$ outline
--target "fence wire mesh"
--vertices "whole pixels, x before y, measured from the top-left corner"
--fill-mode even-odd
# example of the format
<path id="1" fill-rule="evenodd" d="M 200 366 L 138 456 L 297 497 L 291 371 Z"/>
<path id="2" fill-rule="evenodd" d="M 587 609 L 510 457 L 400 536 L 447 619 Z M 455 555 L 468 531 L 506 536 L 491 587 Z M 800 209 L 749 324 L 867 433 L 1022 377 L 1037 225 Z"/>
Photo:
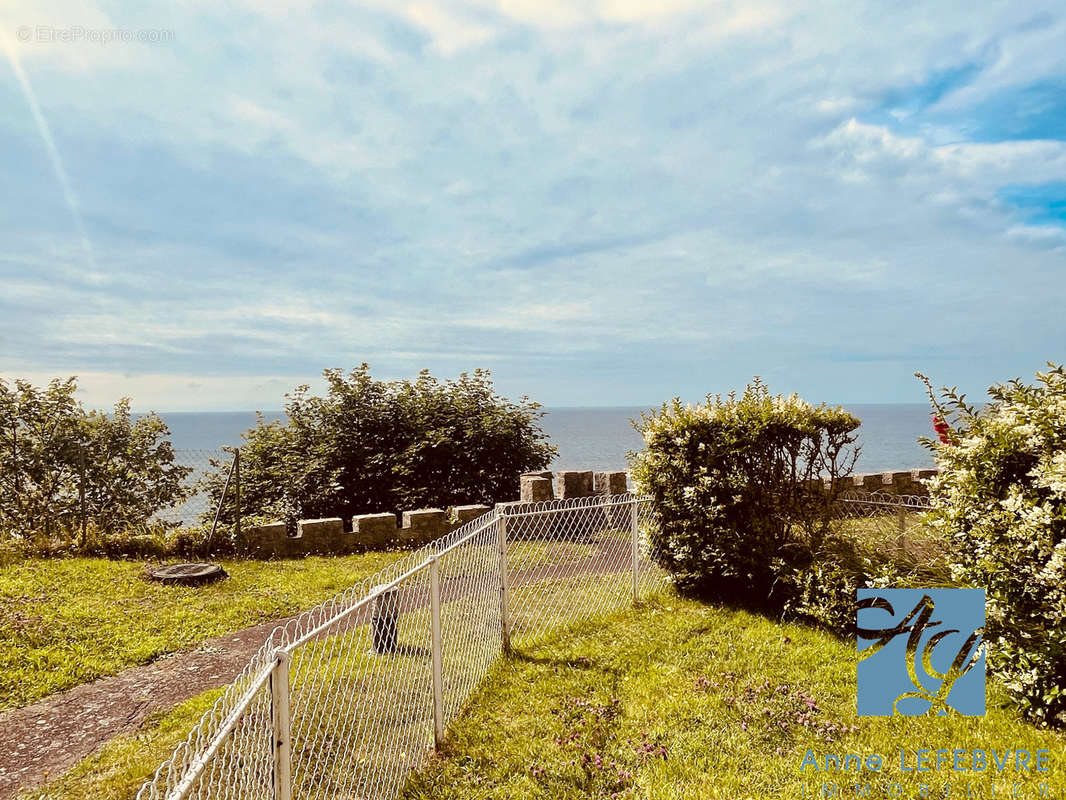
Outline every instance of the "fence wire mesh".
<path id="1" fill-rule="evenodd" d="M 274 630 L 241 674 L 137 795 L 139 800 L 180 800 L 184 798 L 358 798 L 365 800 L 397 797 L 410 773 L 421 766 L 450 720 L 455 719 L 499 655 L 509 647 L 520 648 L 598 613 L 623 608 L 660 587 L 666 579 L 648 557 L 649 532 L 656 523 L 650 498 L 621 495 L 532 503 L 503 504 Z"/>
<path id="2" fill-rule="evenodd" d="M 663 575 L 653 567 L 648 551 L 648 527 L 654 522 L 651 499 L 622 497 L 604 502 L 549 501 L 507 507 L 505 520 L 508 545 L 508 563 L 517 572 L 511 582 L 511 636 L 515 646 L 528 646 L 557 629 L 623 605 L 656 588 Z M 578 607 L 573 605 L 574 598 L 581 598 Z M 636 539 L 636 557 L 634 561 L 634 535 Z"/>
<path id="3" fill-rule="evenodd" d="M 212 502 L 205 483 L 206 479 L 220 470 L 227 470 L 232 462 L 234 456 L 231 451 L 222 449 L 215 450 L 205 449 L 174 449 L 174 459 L 177 464 L 189 468 L 190 472 L 183 482 L 187 495 L 180 504 L 157 511 L 153 519 L 175 527 L 194 526 L 200 524 L 215 511 L 215 506 Z"/>
<path id="4" fill-rule="evenodd" d="M 836 531 L 881 552 L 893 552 L 911 559 L 931 561 L 938 555 L 941 549 L 939 538 L 926 524 L 924 515 L 930 508 L 930 499 L 923 495 L 900 495 L 876 492 L 847 491 L 835 501 L 832 525 Z"/>

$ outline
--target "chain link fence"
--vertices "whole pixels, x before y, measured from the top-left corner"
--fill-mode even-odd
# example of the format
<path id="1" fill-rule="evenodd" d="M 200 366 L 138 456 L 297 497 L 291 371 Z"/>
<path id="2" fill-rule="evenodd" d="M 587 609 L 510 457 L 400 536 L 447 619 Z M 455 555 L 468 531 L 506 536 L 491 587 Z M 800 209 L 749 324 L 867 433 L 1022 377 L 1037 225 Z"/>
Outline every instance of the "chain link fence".
<path id="1" fill-rule="evenodd" d="M 138 793 L 138 800 L 237 798 L 355 798 L 379 800 L 397 796 L 410 773 L 420 767 L 500 654 L 524 647 L 597 614 L 626 607 L 664 585 L 665 577 L 649 558 L 649 533 L 656 523 L 650 498 L 627 494 L 535 503 L 503 504 L 273 631 L 254 657 L 187 738 Z"/>
<path id="2" fill-rule="evenodd" d="M 164 522 L 169 526 L 182 527 L 200 524 L 216 510 L 204 485 L 205 478 L 218 471 L 220 464 L 223 469 L 228 469 L 235 456 L 235 448 L 209 449 L 177 449 L 173 450 L 176 463 L 191 470 L 182 483 L 187 492 L 183 502 L 175 506 L 158 510 L 151 521 Z"/>
<path id="3" fill-rule="evenodd" d="M 847 491 L 837 498 L 834 508 L 833 528 L 872 549 L 902 556 L 910 560 L 930 562 L 941 553 L 941 545 L 937 534 L 926 526 L 924 514 L 930 507 L 930 498 L 924 495 L 901 495 L 877 492 Z"/>

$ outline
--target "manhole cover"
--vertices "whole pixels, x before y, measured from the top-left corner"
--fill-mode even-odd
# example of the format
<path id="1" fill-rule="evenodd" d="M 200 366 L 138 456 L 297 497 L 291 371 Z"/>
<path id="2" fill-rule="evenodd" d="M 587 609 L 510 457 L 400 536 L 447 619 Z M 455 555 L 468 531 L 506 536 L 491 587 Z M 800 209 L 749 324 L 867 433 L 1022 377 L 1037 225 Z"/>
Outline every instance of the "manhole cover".
<path id="1" fill-rule="evenodd" d="M 220 579 L 228 575 L 220 565 L 205 563 L 186 563 L 180 564 L 168 565 L 150 569 L 149 574 L 152 579 L 167 584 L 194 585 L 201 584 Z"/>

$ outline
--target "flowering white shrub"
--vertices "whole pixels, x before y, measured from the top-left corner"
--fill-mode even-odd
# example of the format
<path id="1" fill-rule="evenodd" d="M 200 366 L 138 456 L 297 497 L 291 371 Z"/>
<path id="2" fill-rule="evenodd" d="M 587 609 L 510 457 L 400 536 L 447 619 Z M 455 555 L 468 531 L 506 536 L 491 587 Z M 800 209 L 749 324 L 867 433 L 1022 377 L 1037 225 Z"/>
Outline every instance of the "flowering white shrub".
<path id="1" fill-rule="evenodd" d="M 987 601 L 985 638 L 989 645 L 989 664 L 1030 717 L 1042 722 L 1066 722 L 1066 370 L 1051 363 L 1049 371 L 1037 373 L 1035 386 L 1015 380 L 989 388 L 990 402 L 978 411 L 954 390 L 943 389 L 938 400 L 928 379 L 920 374 L 937 414 L 945 424 L 938 441 L 924 440 L 936 455 L 940 473 L 928 485 L 934 503 L 929 522 L 951 542 L 953 579 L 986 590 Z"/>
<path id="2" fill-rule="evenodd" d="M 827 534 L 832 494 L 841 484 L 834 480 L 828 488 L 818 478 L 824 475 L 838 478 L 849 474 L 857 456 L 855 431 L 860 421 L 842 409 L 811 405 L 796 396 L 771 395 L 757 377 L 741 396 L 711 397 L 702 405 L 664 404 L 659 413 L 643 416 L 638 426 L 647 448 L 631 456 L 634 479 L 640 490 L 654 496 L 661 523 L 651 542 L 652 555 L 682 589 L 748 603 L 784 606 L 796 591 L 789 581 L 795 570 L 809 566 Z"/>

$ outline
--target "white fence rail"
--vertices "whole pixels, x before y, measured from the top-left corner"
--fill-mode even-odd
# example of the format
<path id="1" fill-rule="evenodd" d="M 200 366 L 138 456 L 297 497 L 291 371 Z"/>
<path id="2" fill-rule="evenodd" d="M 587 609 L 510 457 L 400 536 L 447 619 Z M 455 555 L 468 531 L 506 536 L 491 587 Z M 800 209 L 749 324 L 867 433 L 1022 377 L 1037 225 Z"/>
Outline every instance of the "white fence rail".
<path id="1" fill-rule="evenodd" d="M 627 495 L 501 505 L 275 630 L 243 671 L 138 794 L 138 800 L 358 798 L 364 800 L 396 797 L 410 773 L 420 766 L 501 652 L 524 646 L 598 613 L 626 606 L 659 586 L 664 577 L 648 558 L 648 531 L 655 521 L 650 498 Z"/>

